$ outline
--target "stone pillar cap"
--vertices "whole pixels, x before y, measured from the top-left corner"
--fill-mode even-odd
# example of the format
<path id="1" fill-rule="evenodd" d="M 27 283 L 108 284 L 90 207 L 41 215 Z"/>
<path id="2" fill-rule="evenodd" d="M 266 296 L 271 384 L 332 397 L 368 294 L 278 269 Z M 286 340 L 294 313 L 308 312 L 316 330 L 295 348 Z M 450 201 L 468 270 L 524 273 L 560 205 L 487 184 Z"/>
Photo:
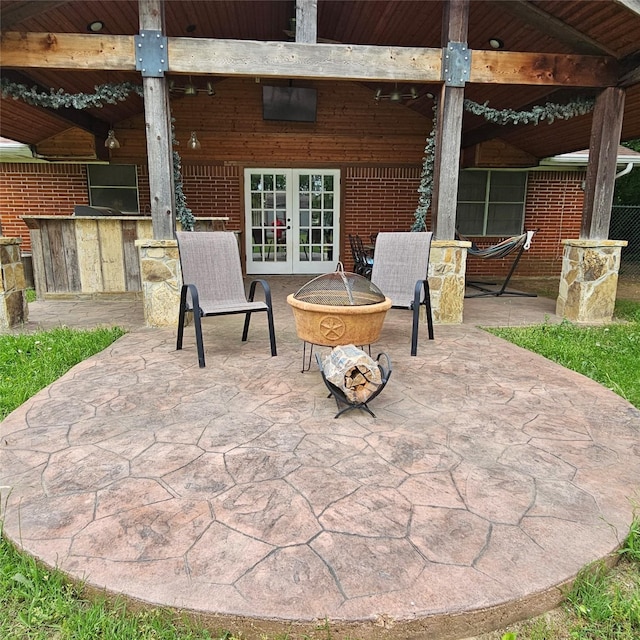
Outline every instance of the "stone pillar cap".
<path id="1" fill-rule="evenodd" d="M 625 247 L 629 244 L 627 240 L 592 239 L 566 239 L 561 241 L 562 245 L 587 248 L 608 247 Z"/>

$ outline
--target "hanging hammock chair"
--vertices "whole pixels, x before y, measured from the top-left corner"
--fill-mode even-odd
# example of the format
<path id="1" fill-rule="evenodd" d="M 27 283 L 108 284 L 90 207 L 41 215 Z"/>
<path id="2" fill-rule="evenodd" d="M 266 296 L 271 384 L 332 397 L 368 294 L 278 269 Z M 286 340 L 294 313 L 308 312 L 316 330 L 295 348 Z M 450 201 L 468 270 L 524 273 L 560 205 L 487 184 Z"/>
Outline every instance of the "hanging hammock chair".
<path id="1" fill-rule="evenodd" d="M 502 259 L 515 252 L 514 259 L 508 274 L 499 289 L 491 288 L 499 284 L 471 281 L 467 281 L 466 286 L 478 290 L 478 293 L 466 294 L 465 298 L 507 295 L 508 296 L 536 297 L 536 293 L 528 293 L 506 289 L 508 284 L 518 264 L 523 252 L 530 248 L 535 231 L 528 231 L 520 235 L 510 237 L 496 244 L 480 249 L 474 242 L 458 233 L 456 233 L 457 240 L 470 241 L 472 246 L 468 248 L 468 255 L 484 259 Z"/>

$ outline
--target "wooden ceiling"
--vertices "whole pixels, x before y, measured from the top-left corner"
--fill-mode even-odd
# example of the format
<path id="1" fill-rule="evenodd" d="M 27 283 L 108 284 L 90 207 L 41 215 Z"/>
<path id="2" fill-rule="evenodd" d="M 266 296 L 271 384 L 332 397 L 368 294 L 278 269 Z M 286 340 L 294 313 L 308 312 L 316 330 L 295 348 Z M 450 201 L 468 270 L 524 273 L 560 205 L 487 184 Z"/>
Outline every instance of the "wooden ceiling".
<path id="1" fill-rule="evenodd" d="M 607 56 L 617 59 L 627 92 L 622 139 L 640 138 L 640 2 L 636 0 L 471 0 L 468 43 L 472 50 L 491 50 L 490 39 L 500 39 L 506 51 Z M 441 46 L 443 2 L 418 0 L 318 0 L 318 42 L 347 44 L 437 48 Z M 295 0 L 166 0 L 167 36 L 179 37 L 292 42 Z M 0 23 L 4 31 L 90 34 L 89 24 L 97 20 L 104 22 L 100 35 L 133 35 L 138 33 L 137 0 L 0 0 Z M 102 136 L 108 127 L 143 111 L 140 98 L 132 98 L 120 104 L 81 112 L 54 112 L 30 107 L 19 101 L 1 100 L 0 135 L 33 145 L 72 126 L 80 126 Z M 533 135 L 529 126 L 497 127 L 486 124 L 482 118 L 465 114 L 463 126 L 463 147 L 498 136 L 538 158 L 589 147 L 590 116 L 538 127 Z M 468 84 L 464 94 L 473 100 L 499 108 L 521 109 L 548 101 L 566 102 L 581 94 L 594 95 L 594 90 L 543 86 Z M 96 84 L 126 81 L 140 82 L 139 73 L 117 71 L 61 71 L 50 69 L 2 68 L 2 75 L 25 84 L 64 89 L 69 92 L 91 92 Z M 431 120 L 431 100 L 419 99 L 406 104 Z M 435 84 L 420 89 L 437 93 L 440 87 Z M 372 95 L 380 84 L 366 84 Z"/>

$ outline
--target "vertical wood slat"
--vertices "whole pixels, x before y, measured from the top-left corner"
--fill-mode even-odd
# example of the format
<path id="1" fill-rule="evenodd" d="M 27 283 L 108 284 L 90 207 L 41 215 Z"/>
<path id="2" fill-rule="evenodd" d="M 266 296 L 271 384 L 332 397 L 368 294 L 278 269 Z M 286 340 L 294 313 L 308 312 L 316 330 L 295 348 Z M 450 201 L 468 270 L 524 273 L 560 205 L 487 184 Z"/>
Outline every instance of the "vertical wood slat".
<path id="1" fill-rule="evenodd" d="M 37 299 L 42 300 L 47 289 L 46 286 L 46 274 L 44 260 L 42 237 L 42 231 L 39 226 L 36 228 L 30 228 L 30 236 L 32 251 L 32 260 L 33 276 Z"/>
<path id="2" fill-rule="evenodd" d="M 50 224 L 47 220 L 42 222 L 41 229 L 42 251 L 46 285 L 44 289 L 48 292 L 56 292 L 56 280 L 54 274 L 54 269 L 52 251 L 50 240 Z"/>
<path id="3" fill-rule="evenodd" d="M 137 238 L 137 223 L 134 221 L 122 221 L 122 239 L 123 255 L 124 277 L 124 284 L 126 291 L 141 291 L 140 268 L 138 250 L 135 246 L 135 241 Z"/>
<path id="4" fill-rule="evenodd" d="M 143 77 L 144 109 L 150 196 L 154 239 L 173 239 L 174 235 L 176 216 L 173 171 L 173 157 L 168 84 L 165 77 L 157 78 Z M 154 30 L 165 34 L 164 4 L 161 0 L 138 0 L 140 30 Z"/>
<path id="5" fill-rule="evenodd" d="M 121 221 L 117 220 L 105 220 L 99 222 L 98 229 L 98 238 L 101 254 L 101 266 L 104 290 L 106 292 L 121 292 L 125 290 L 124 262 L 123 249 L 123 242 L 121 230 Z"/>
<path id="6" fill-rule="evenodd" d="M 100 249 L 98 239 L 98 222 L 95 220 L 77 218 L 75 222 L 76 241 L 78 250 L 80 279 L 82 293 L 92 293 L 99 292 L 104 290 L 102 277 Z"/>
<path id="7" fill-rule="evenodd" d="M 65 221 L 61 224 L 62 238 L 64 250 L 67 284 L 67 291 L 72 292 L 81 292 L 81 287 L 75 231 L 73 221 Z"/>
<path id="8" fill-rule="evenodd" d="M 625 98 L 625 89 L 610 87 L 601 92 L 597 98 L 593 114 L 589 152 L 589 159 L 586 178 L 582 221 L 580 239 L 607 239 L 609 234 L 611 211 L 615 181 L 617 154 L 622 128 Z"/>

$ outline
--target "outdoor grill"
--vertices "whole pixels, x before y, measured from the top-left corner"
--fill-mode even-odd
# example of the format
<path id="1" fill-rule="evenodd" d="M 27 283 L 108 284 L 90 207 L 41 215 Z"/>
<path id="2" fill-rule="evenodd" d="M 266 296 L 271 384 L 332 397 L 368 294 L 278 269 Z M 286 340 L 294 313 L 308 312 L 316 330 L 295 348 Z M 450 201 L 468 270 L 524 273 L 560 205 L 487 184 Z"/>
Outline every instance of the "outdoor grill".
<path id="1" fill-rule="evenodd" d="M 305 284 L 294 294 L 288 296 L 287 301 L 293 311 L 298 337 L 304 341 L 314 344 L 331 347 L 348 344 L 367 345 L 376 341 L 381 331 L 385 315 L 392 303 L 371 281 L 357 274 L 343 271 L 341 264 L 336 272 L 319 276 Z"/>

